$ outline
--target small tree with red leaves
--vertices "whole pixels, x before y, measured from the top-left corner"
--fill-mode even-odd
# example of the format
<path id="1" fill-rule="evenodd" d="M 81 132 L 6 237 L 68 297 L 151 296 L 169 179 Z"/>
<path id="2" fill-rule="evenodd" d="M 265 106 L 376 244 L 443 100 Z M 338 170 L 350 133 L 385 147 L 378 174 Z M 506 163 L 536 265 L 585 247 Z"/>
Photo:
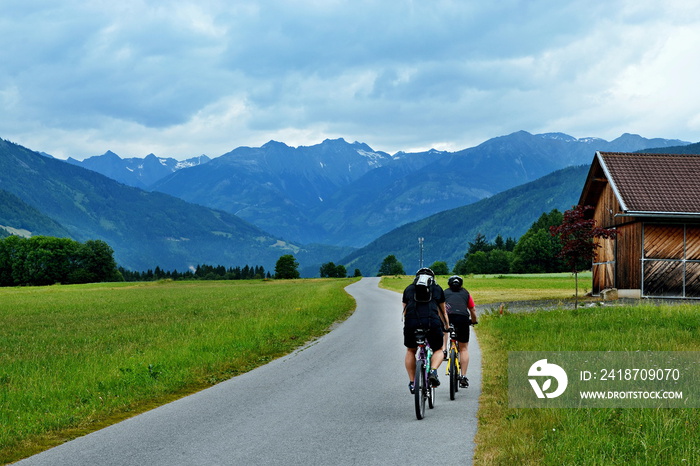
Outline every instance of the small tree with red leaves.
<path id="1" fill-rule="evenodd" d="M 617 233 L 615 229 L 608 229 L 597 227 L 595 219 L 586 217 L 585 213 L 595 207 L 577 205 L 564 213 L 561 225 L 550 227 L 550 233 L 558 238 L 562 246 L 560 254 L 575 276 L 576 289 L 575 302 L 575 309 L 578 304 L 578 272 L 587 268 L 595 260 L 597 253 L 596 249 L 601 246 L 594 239 L 599 238 L 614 238 Z"/>

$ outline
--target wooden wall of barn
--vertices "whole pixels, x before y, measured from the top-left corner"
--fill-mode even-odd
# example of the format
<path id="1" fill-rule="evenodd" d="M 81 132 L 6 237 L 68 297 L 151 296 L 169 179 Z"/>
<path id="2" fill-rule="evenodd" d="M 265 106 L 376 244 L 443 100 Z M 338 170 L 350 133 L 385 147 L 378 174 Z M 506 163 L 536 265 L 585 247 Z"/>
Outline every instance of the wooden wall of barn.
<path id="1" fill-rule="evenodd" d="M 606 183 L 606 185 L 598 198 L 593 217 L 596 221 L 596 225 L 605 228 L 615 228 L 617 232 L 617 239 L 599 240 L 601 247 L 596 250 L 598 255 L 593 265 L 593 276 L 592 291 L 594 295 L 607 288 L 630 289 L 641 289 L 641 262 L 642 226 L 635 218 L 615 216 L 621 212 L 620 205 L 610 185 Z"/>
<path id="2" fill-rule="evenodd" d="M 622 225 L 616 227 L 617 235 L 616 239 L 600 239 L 596 241 L 602 246 L 597 249 L 597 256 L 593 266 L 593 278 L 592 291 L 596 296 L 601 291 L 608 288 L 629 289 L 641 289 L 641 250 L 642 224 L 636 222 Z"/>
<path id="3" fill-rule="evenodd" d="M 616 276 L 617 288 L 622 289 L 641 289 L 641 278 L 642 224 L 638 222 L 622 225 L 617 228 L 617 264 Z"/>
<path id="4" fill-rule="evenodd" d="M 629 221 L 614 215 L 618 214 L 621 210 L 620 205 L 609 183 L 606 184 L 595 206 L 594 217 L 593 217 L 596 221 L 596 225 L 605 228 L 611 228 Z"/>

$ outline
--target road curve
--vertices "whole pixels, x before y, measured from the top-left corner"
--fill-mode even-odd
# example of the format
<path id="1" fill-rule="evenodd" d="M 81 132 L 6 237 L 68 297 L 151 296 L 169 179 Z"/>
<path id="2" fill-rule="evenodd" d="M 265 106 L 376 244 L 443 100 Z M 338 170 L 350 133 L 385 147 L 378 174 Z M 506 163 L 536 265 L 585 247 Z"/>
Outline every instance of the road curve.
<path id="1" fill-rule="evenodd" d="M 20 465 L 120 466 L 197 465 L 411 465 L 424 463 L 467 464 L 472 463 L 477 410 L 481 384 L 481 356 L 475 338 L 470 344 L 469 389 L 458 391 L 455 402 L 450 400 L 443 364 L 435 409 L 427 410 L 425 420 L 416 419 L 403 362 L 400 294 L 378 288 L 379 278 L 364 278 L 345 289 L 356 299 L 357 308 L 353 315 L 330 333 L 287 356 L 207 389 L 23 460 Z"/>

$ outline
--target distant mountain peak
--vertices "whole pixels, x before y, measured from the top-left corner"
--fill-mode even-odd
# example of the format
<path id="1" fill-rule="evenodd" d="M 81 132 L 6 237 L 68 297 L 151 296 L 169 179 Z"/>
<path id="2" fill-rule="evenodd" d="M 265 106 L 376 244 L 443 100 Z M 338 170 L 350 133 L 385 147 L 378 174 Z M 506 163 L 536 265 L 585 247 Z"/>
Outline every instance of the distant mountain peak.
<path id="1" fill-rule="evenodd" d="M 576 142 L 577 139 L 567 134 L 559 132 L 553 132 L 549 133 L 538 134 L 537 136 L 547 139 L 558 140 L 566 142 Z"/>
<path id="2" fill-rule="evenodd" d="M 341 138 L 332 139 L 328 138 L 323 141 L 322 144 L 348 144 L 345 140 L 344 138 L 340 137 Z"/>
<path id="3" fill-rule="evenodd" d="M 637 134 L 631 133 L 623 133 L 623 134 L 614 140 L 613 141 L 613 142 L 617 141 L 618 142 L 622 141 L 639 140 L 644 139 L 643 137 Z"/>
<path id="4" fill-rule="evenodd" d="M 98 157 L 103 157 L 107 159 L 115 159 L 122 160 L 121 157 L 112 151 L 110 150 L 108 150 L 101 156 Z"/>
<path id="5" fill-rule="evenodd" d="M 275 148 L 287 148 L 291 147 L 282 142 L 271 140 L 260 147 L 262 148 L 268 149 Z"/>

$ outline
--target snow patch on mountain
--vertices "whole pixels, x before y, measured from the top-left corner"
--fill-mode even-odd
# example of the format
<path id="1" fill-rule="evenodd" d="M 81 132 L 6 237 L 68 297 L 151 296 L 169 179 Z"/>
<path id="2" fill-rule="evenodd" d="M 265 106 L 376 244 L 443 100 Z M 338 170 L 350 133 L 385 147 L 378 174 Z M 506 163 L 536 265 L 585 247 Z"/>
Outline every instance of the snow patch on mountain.
<path id="1" fill-rule="evenodd" d="M 382 154 L 361 149 L 357 150 L 357 152 L 360 155 L 368 159 L 368 164 L 375 168 L 381 166 L 386 159 L 386 156 Z"/>

